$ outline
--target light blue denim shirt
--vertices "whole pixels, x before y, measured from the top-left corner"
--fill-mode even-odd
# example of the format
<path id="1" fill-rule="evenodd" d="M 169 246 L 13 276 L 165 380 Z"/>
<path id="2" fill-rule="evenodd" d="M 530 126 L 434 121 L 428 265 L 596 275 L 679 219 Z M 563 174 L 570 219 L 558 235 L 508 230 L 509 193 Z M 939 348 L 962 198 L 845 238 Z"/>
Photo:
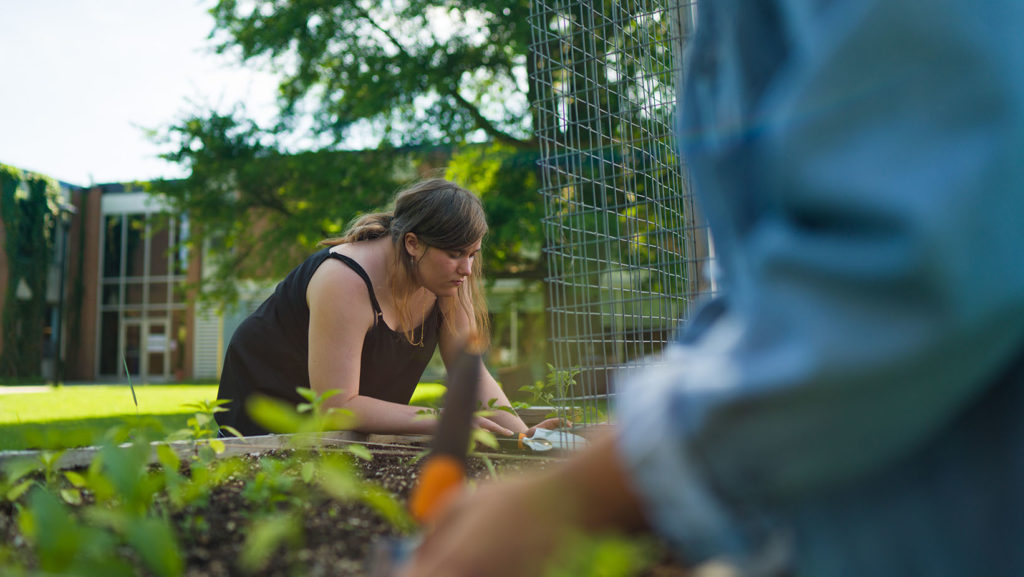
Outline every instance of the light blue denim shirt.
<path id="1" fill-rule="evenodd" d="M 788 568 L 801 577 L 1024 576 L 1024 2 L 1017 0 L 714 0 L 700 5 L 697 35 L 691 48 L 677 134 L 711 228 L 727 288 L 725 301 L 703 311 L 656 366 L 624 378 L 620 386 L 620 452 L 653 524 L 690 562 L 726 557 L 756 573 L 765 556 L 786 551 Z"/>

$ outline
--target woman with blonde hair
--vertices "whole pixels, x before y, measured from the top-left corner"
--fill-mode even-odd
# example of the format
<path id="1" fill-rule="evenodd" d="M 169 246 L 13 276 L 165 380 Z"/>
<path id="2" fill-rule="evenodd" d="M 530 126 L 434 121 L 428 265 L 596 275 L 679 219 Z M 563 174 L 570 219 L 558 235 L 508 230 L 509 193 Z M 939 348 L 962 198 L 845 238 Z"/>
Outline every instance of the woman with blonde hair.
<path id="1" fill-rule="evenodd" d="M 339 391 L 325 401 L 327 406 L 350 410 L 356 418 L 356 430 L 368 433 L 409 434 L 432 433 L 435 421 L 418 417 L 418 408 L 407 404 L 437 346 L 448 368 L 471 334 L 487 335 L 488 319 L 481 284 L 480 248 L 488 229 L 481 201 L 470 192 L 447 180 L 430 178 L 397 193 L 392 211 L 364 215 L 355 221 L 342 237 L 324 240 L 321 249 L 287 275 L 267 300 L 239 326 L 229 344 L 217 398 L 230 400 L 227 412 L 217 414 L 217 422 L 250 436 L 267 432 L 245 412 L 247 398 L 255 392 L 297 404 L 304 401 L 295 389 L 306 386 L 321 395 L 328 391 Z M 529 429 L 513 411 L 498 411 L 487 418 L 477 418 L 477 426 L 505 436 L 525 432 Z M 496 405 L 510 406 L 506 395 L 486 370 L 481 370 L 480 401 L 497 400 Z"/>

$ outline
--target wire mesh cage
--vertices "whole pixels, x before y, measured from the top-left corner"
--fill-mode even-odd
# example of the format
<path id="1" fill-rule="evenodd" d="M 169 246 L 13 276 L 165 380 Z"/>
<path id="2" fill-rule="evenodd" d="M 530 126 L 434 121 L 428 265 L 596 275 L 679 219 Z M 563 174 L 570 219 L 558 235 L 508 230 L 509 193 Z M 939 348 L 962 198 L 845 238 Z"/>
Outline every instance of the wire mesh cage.
<path id="1" fill-rule="evenodd" d="M 682 47 L 692 28 L 695 7 L 688 0 L 636 0 L 616 1 L 534 0 L 531 20 L 533 38 L 531 75 L 536 93 L 536 112 L 545 214 L 544 225 L 551 346 L 555 372 L 550 381 L 560 402 L 556 405 L 581 425 L 605 419 L 608 401 L 615 394 L 610 380 L 614 372 L 658 352 L 687 317 L 694 300 L 712 289 L 704 273 L 710 258 L 708 233 L 695 205 L 673 133 L 677 80 L 681 77 Z"/>

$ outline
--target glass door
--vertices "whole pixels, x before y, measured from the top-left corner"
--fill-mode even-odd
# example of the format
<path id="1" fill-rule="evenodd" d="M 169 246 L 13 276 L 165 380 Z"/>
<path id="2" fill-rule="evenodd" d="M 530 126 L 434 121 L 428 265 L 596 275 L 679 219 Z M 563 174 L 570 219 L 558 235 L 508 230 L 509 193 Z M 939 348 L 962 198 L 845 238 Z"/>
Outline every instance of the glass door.
<path id="1" fill-rule="evenodd" d="M 122 324 L 123 364 L 118 371 L 121 377 L 129 376 L 138 382 L 157 381 L 166 381 L 169 375 L 169 322 L 164 319 L 126 319 Z"/>
<path id="2" fill-rule="evenodd" d="M 145 363 L 147 377 L 166 382 L 169 372 L 169 333 L 167 320 L 148 320 L 147 324 Z"/>

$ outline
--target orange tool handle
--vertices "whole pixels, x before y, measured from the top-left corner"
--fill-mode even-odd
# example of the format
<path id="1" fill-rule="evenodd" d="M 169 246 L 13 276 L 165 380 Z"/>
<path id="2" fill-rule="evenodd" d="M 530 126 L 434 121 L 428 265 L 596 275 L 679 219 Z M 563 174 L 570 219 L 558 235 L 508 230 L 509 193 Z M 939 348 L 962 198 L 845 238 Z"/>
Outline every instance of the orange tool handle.
<path id="1" fill-rule="evenodd" d="M 454 495 L 463 482 L 465 475 L 464 464 L 458 459 L 448 454 L 439 454 L 431 457 L 425 462 L 420 472 L 419 480 L 413 490 L 409 504 L 410 513 L 421 524 L 428 523 L 434 519 L 444 506 Z"/>

